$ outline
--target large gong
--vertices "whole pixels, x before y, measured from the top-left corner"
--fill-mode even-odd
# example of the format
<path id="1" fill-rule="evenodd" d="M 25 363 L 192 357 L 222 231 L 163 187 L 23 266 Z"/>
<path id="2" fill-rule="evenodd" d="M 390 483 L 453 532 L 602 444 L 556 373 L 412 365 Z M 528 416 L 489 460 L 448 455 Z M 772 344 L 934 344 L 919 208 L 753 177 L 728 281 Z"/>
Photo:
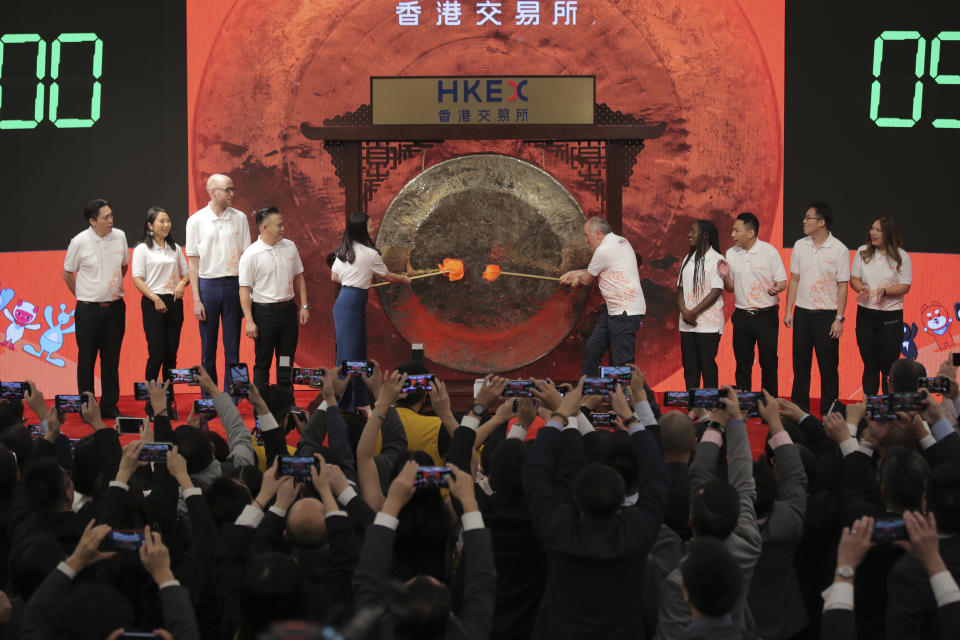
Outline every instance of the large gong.
<path id="1" fill-rule="evenodd" d="M 503 275 L 492 283 L 481 278 L 487 264 L 496 264 L 504 271 L 551 276 L 588 265 L 591 253 L 583 237 L 584 214 L 570 193 L 552 176 L 528 162 L 502 155 L 484 154 L 452 158 L 429 168 L 407 184 L 389 205 L 378 231 L 377 244 L 391 272 L 433 269 L 447 257 L 464 261 L 465 278 L 452 282 L 442 275 L 413 281 L 410 287 L 393 285 L 377 289 L 385 312 L 400 333 L 410 343 L 423 343 L 426 357 L 449 368 L 476 373 L 499 372 L 517 369 L 542 357 L 554 349 L 577 324 L 589 296 L 589 288 L 570 289 L 555 282 Z"/>

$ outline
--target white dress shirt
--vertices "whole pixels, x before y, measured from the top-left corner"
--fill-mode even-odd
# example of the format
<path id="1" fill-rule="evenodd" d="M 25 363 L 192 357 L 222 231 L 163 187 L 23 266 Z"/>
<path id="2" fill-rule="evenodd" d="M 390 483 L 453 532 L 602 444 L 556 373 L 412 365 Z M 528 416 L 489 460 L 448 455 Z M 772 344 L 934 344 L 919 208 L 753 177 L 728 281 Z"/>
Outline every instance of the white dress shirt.
<path id="1" fill-rule="evenodd" d="M 216 216 L 209 204 L 189 217 L 186 227 L 186 256 L 199 258 L 199 278 L 218 278 L 238 275 L 239 258 L 251 242 L 248 221 L 243 213 L 228 206 L 221 216 Z"/>
<path id="2" fill-rule="evenodd" d="M 712 290 L 718 288 L 722 290 L 723 286 L 723 281 L 718 272 L 718 263 L 723 257 L 711 247 L 703 257 L 703 273 L 698 282 L 698 288 L 694 289 L 694 275 L 696 268 L 696 260 L 692 255 L 684 265 L 678 278 L 678 286 L 682 286 L 685 306 L 689 309 L 693 309 L 710 294 Z M 696 321 L 696 325 L 689 325 L 680 313 L 679 328 L 680 332 L 709 333 L 722 333 L 724 323 L 723 308 L 722 294 L 713 304 L 698 315 Z"/>
<path id="3" fill-rule="evenodd" d="M 642 315 L 646 313 L 646 307 L 639 276 L 635 251 L 627 239 L 612 233 L 607 233 L 595 251 L 586 271 L 598 279 L 598 285 L 606 303 L 609 315 L 621 315 L 625 310 L 628 315 Z"/>
<path id="4" fill-rule="evenodd" d="M 848 282 L 850 277 L 849 252 L 845 245 L 830 233 L 820 248 L 815 248 L 813 240 L 809 235 L 797 241 L 793 248 L 790 265 L 790 272 L 799 276 L 795 305 L 806 310 L 838 310 L 838 283 Z"/>
<path id="5" fill-rule="evenodd" d="M 901 266 L 898 270 L 895 262 L 888 257 L 886 253 L 876 252 L 869 262 L 864 262 L 862 252 L 867 249 L 867 245 L 861 245 L 855 253 L 851 270 L 851 276 L 860 278 L 864 285 L 868 287 L 869 297 L 867 301 L 857 303 L 868 309 L 887 311 L 903 310 L 904 306 L 904 296 L 885 296 L 882 301 L 878 299 L 877 293 L 880 288 L 887 288 L 899 284 L 912 284 L 912 264 L 909 255 L 902 249 L 898 249 L 901 260 Z"/>
<path id="6" fill-rule="evenodd" d="M 89 302 L 111 302 L 124 296 L 122 267 L 129 263 L 130 258 L 126 236 L 123 231 L 115 228 L 102 238 L 89 227 L 71 239 L 64 262 L 64 270 L 76 274 L 75 293 L 78 301 Z"/>
<path id="7" fill-rule="evenodd" d="M 251 301 L 261 304 L 268 304 L 288 301 L 294 298 L 294 277 L 302 273 L 304 269 L 298 250 L 293 242 L 284 238 L 271 246 L 259 238 L 244 251 L 239 262 L 239 286 L 251 287 Z"/>
<path id="8" fill-rule="evenodd" d="M 373 273 L 382 277 L 387 274 L 388 270 L 380 254 L 377 250 L 355 242 L 353 246 L 355 254 L 355 261 L 351 264 L 336 258 L 331 270 L 338 275 L 342 286 L 365 289 L 370 287 Z"/>
<path id="9" fill-rule="evenodd" d="M 770 296 L 766 291 L 775 286 L 777 282 L 786 281 L 788 278 L 778 251 L 771 244 L 757 239 L 750 249 L 744 249 L 736 245 L 727 250 L 725 258 L 730 267 L 730 274 L 734 284 L 734 299 L 736 308 L 750 310 L 764 309 L 778 304 L 778 296 Z"/>
<path id="10" fill-rule="evenodd" d="M 185 257 L 178 246 L 167 243 L 162 247 L 155 241 L 152 248 L 145 243 L 139 243 L 133 251 L 131 270 L 131 276 L 142 278 L 149 289 L 156 295 L 173 294 L 176 287 L 183 277 L 188 274 L 188 267 Z"/>

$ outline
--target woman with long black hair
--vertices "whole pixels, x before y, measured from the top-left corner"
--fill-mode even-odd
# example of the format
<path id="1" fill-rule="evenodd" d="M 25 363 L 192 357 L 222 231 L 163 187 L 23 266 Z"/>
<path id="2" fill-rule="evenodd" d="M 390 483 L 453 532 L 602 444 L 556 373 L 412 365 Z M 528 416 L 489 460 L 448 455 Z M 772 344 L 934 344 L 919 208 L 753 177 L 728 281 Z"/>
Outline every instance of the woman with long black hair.
<path id="1" fill-rule="evenodd" d="M 692 226 L 688 236 L 690 249 L 681 266 L 677 284 L 678 289 L 677 300 L 680 311 L 679 327 L 681 342 L 681 354 L 685 382 L 688 389 L 700 388 L 702 377 L 703 388 L 718 388 L 718 370 L 716 359 L 724 322 L 722 297 L 723 281 L 718 272 L 718 263 L 724 258 L 719 252 L 719 236 L 717 228 L 713 222 L 698 219 Z"/>
<path id="2" fill-rule="evenodd" d="M 141 302 L 142 320 L 148 348 L 148 357 L 145 374 L 147 380 L 157 379 L 162 367 L 164 380 L 168 378 L 168 370 L 175 368 L 183 320 L 183 305 L 182 298 L 189 279 L 188 265 L 182 251 L 173 238 L 171 220 L 167 211 L 159 207 L 153 207 L 148 210 L 141 239 L 133 251 L 131 272 L 134 284 L 143 295 Z"/>
<path id="3" fill-rule="evenodd" d="M 880 216 L 874 219 L 867 233 L 867 243 L 856 250 L 851 269 L 850 286 L 857 294 L 856 338 L 863 363 L 862 386 L 865 395 L 876 395 L 882 384 L 883 394 L 888 391 L 887 376 L 891 366 L 899 358 L 902 338 L 904 296 L 910 290 L 912 282 L 912 264 L 909 255 L 901 248 L 902 238 L 893 217 Z"/>
<path id="4" fill-rule="evenodd" d="M 370 217 L 360 212 L 350 215 L 342 240 L 335 253 L 335 259 L 331 268 L 331 279 L 341 285 L 333 310 L 336 340 L 337 364 L 347 360 L 367 360 L 366 322 L 366 307 L 369 289 L 374 274 L 391 283 L 410 284 L 410 277 L 389 272 L 373 242 L 370 237 Z M 340 401 L 341 408 L 348 411 L 369 405 L 365 384 L 351 382 Z"/>

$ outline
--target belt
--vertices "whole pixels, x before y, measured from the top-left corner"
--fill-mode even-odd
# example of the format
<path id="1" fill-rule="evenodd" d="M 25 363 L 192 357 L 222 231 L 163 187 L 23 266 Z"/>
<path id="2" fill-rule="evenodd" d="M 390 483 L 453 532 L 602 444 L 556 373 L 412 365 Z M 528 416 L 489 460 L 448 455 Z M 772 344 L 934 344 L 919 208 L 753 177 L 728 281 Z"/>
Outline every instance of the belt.
<path id="1" fill-rule="evenodd" d="M 273 308 L 280 308 L 288 306 L 295 306 L 295 299 L 290 299 L 290 300 L 272 303 L 263 303 L 253 302 L 253 304 L 260 307 Z"/>
<path id="2" fill-rule="evenodd" d="M 101 308 L 108 308 L 117 304 L 123 303 L 123 297 L 109 302 L 101 302 L 81 301 L 77 301 L 77 305 L 84 305 L 97 306 Z"/>
<path id="3" fill-rule="evenodd" d="M 752 317 L 755 317 L 764 314 L 778 311 L 778 305 L 774 305 L 768 307 L 757 309 L 746 309 L 738 308 L 737 310 L 742 312 Z"/>

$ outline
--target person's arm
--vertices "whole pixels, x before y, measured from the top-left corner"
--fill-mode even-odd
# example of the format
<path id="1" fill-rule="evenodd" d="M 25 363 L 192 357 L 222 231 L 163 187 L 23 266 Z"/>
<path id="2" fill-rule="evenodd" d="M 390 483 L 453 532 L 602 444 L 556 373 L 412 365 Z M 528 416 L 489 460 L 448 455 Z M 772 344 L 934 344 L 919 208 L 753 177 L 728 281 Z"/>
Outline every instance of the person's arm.
<path id="1" fill-rule="evenodd" d="M 841 571 L 855 570 L 872 545 L 871 538 L 874 522 L 872 518 L 865 517 L 858 520 L 849 528 L 844 528 L 838 549 L 836 566 L 838 570 L 833 583 L 824 593 L 824 602 L 821 626 L 821 640 L 845 640 L 849 638 L 856 638 L 856 618 L 854 612 L 854 581 L 852 576 L 848 577 L 841 575 Z"/>
<path id="2" fill-rule="evenodd" d="M 357 447 L 357 473 L 362 497 L 375 511 L 380 509 L 384 502 L 384 498 L 373 456 L 375 451 L 377 436 L 381 425 L 386 417 L 386 413 L 399 397 L 401 389 L 407 375 L 394 371 L 389 380 L 384 381 L 380 395 L 362 431 Z"/>
<path id="3" fill-rule="evenodd" d="M 188 273 L 189 281 L 193 296 L 193 309 L 195 317 L 202 322 L 206 320 L 205 310 L 201 301 L 198 283 L 199 279 L 199 256 L 188 256 Z"/>
<path id="4" fill-rule="evenodd" d="M 728 292 L 734 292 L 734 282 L 732 270 L 729 261 L 725 258 L 718 262 L 717 272 L 723 282 L 724 290 Z"/>
<path id="5" fill-rule="evenodd" d="M 310 316 L 310 310 L 303 307 L 309 306 L 306 282 L 302 272 L 294 276 L 294 286 L 298 294 L 300 307 L 299 312 L 299 321 L 301 325 L 305 325 L 308 321 Z"/>
<path id="6" fill-rule="evenodd" d="M 587 269 L 581 269 L 579 270 L 572 270 L 567 272 L 560 276 L 560 283 L 573 287 L 591 285 L 595 277 Z"/>
<path id="7" fill-rule="evenodd" d="M 790 328 L 793 326 L 793 320 L 794 306 L 796 299 L 799 278 L 799 274 L 791 272 L 789 278 L 785 308 L 783 319 L 783 323 L 785 327 Z"/>
<path id="8" fill-rule="evenodd" d="M 202 390 L 213 398 L 216 411 L 226 433 L 230 452 L 228 456 L 235 468 L 246 465 L 256 466 L 257 462 L 257 457 L 250 438 L 250 432 L 244 423 L 241 415 L 228 394 L 220 390 L 202 366 L 197 365 L 198 371 L 197 379 Z M 263 424 L 267 416 L 261 415 L 261 428 L 265 430 L 272 428 L 277 428 L 275 420 L 270 424 Z M 272 417 L 264 404 L 258 407 L 254 405 L 255 413 L 265 412 L 272 421 Z M 253 385 L 251 381 L 251 394 L 253 394 Z"/>
<path id="9" fill-rule="evenodd" d="M 837 339 L 841 336 L 843 328 L 843 322 L 841 318 L 843 318 L 846 304 L 848 289 L 846 282 L 837 282 L 838 289 L 837 306 L 837 318 L 834 319 L 829 332 L 831 338 Z"/>
<path id="10" fill-rule="evenodd" d="M 442 425 L 450 436 L 453 436 L 459 425 L 452 411 L 450 399 L 445 385 L 439 378 L 435 378 L 431 389 L 428 393 L 436 416 L 440 418 Z"/>
<path id="11" fill-rule="evenodd" d="M 759 556 L 761 549 L 762 541 L 756 519 L 754 504 L 756 497 L 756 486 L 753 474 L 753 461 L 745 424 L 741 416 L 736 392 L 732 388 L 726 387 L 727 396 L 721 390 L 721 398 L 724 408 L 720 413 L 726 414 L 727 468 L 728 481 L 738 493 L 740 506 L 737 526 L 734 532 L 752 546 L 754 552 Z"/>
<path id="12" fill-rule="evenodd" d="M 775 454 L 778 483 L 777 503 L 773 506 L 775 510 L 768 523 L 770 538 L 799 540 L 803 533 L 803 525 L 807 502 L 806 488 L 807 484 L 806 474 L 800 457 L 800 452 L 782 425 L 777 400 L 764 391 L 764 400 L 757 405 L 761 415 L 770 427 L 770 437 L 768 442 Z"/>
<path id="13" fill-rule="evenodd" d="M 357 477 L 356 465 L 354 458 L 354 453 L 351 447 L 348 434 L 348 429 L 338 405 L 328 400 L 325 422 L 329 439 L 329 447 L 335 454 L 346 477 L 355 481 Z"/>
<path id="14" fill-rule="evenodd" d="M 165 629 L 177 640 L 200 640 L 200 633 L 189 592 L 176 579 L 171 569 L 169 551 L 162 541 L 160 534 L 152 531 L 148 525 L 144 532 L 144 542 L 137 551 L 141 562 L 158 587 Z"/>
<path id="15" fill-rule="evenodd" d="M 662 583 L 660 597 L 660 604 L 657 616 L 657 626 L 655 640 L 681 640 L 685 638 L 686 630 L 691 620 L 691 612 L 683 592 L 682 581 L 679 568 L 675 568 L 669 573 Z"/>
<path id="16" fill-rule="evenodd" d="M 76 294 L 76 274 L 65 270 L 62 273 L 62 278 L 66 284 L 71 294 L 75 296 Z"/>
<path id="17" fill-rule="evenodd" d="M 258 328 L 253 318 L 252 311 L 251 287 L 247 286 L 239 286 L 239 295 L 240 303 L 245 322 L 245 336 L 255 340 L 258 336 Z"/>

